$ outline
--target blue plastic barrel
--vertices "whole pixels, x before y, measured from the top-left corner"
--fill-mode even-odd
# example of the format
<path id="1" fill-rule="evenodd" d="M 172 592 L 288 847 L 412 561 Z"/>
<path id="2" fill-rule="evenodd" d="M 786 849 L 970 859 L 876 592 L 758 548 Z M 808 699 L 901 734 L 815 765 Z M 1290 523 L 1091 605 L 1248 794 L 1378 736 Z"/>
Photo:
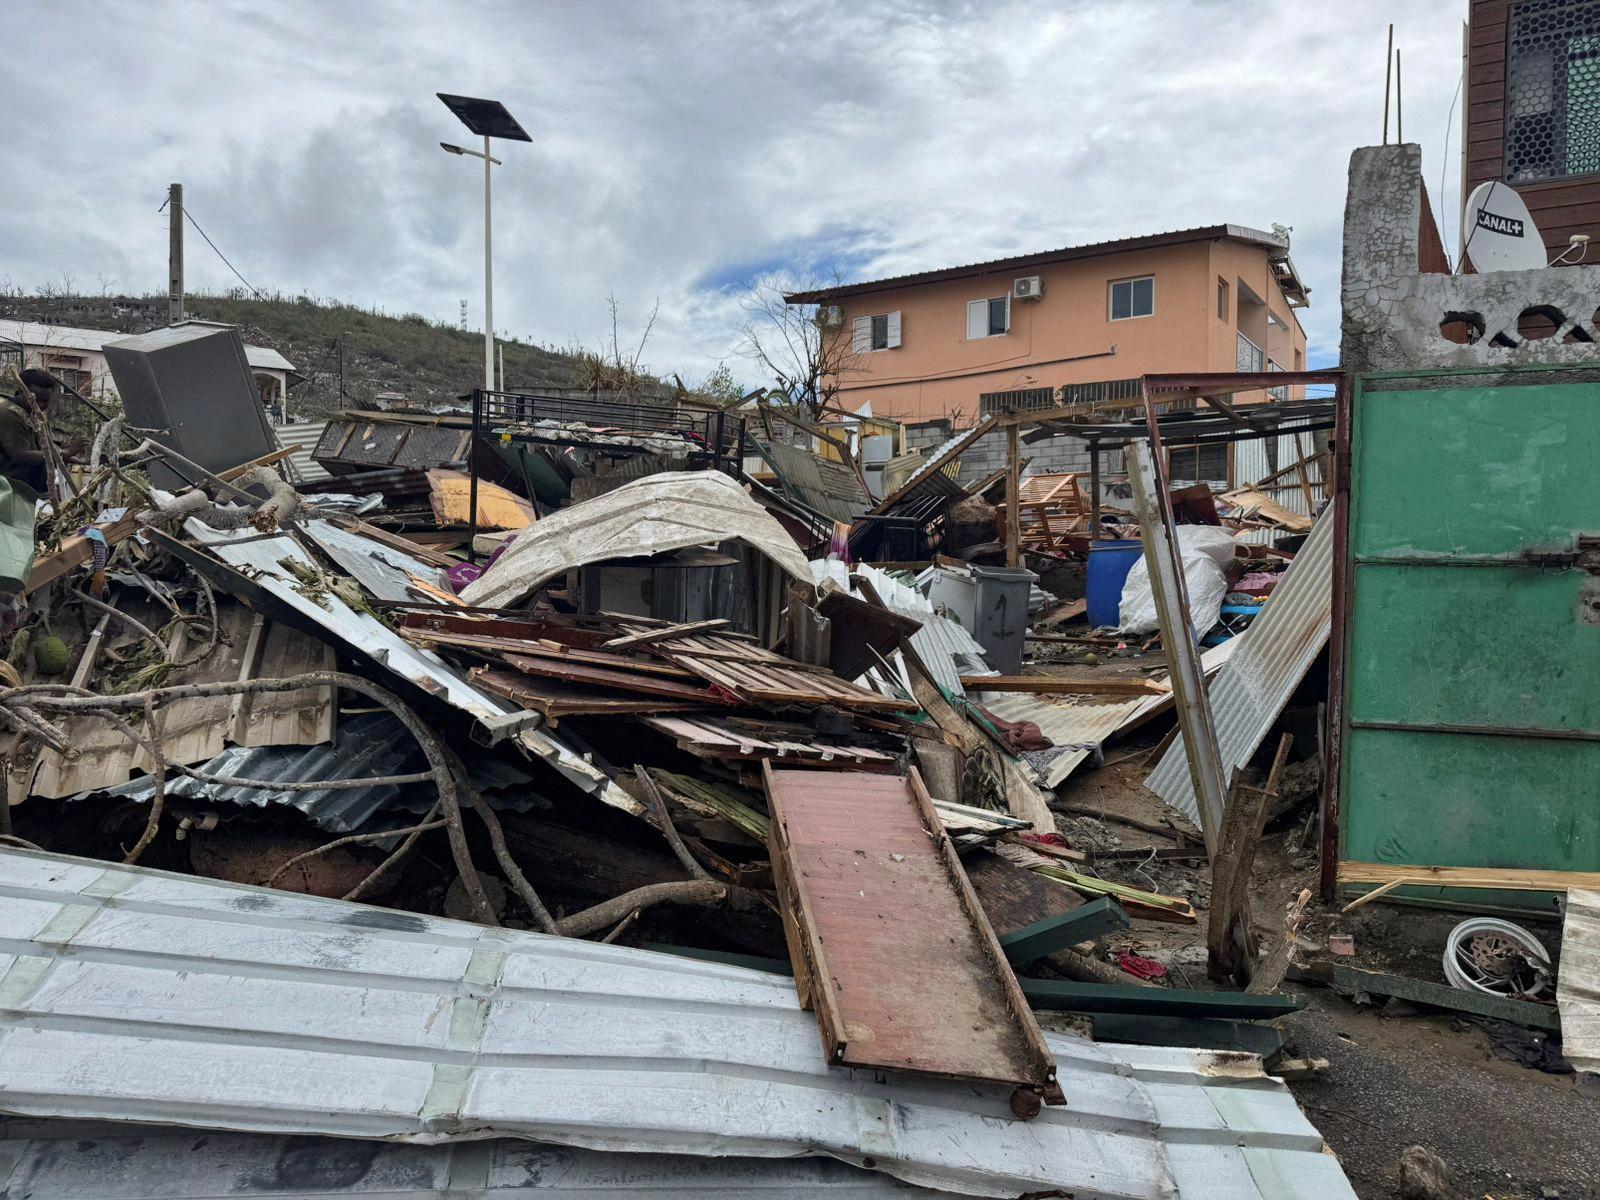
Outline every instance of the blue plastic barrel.
<path id="1" fill-rule="evenodd" d="M 1139 539 L 1094 541 L 1090 543 L 1086 580 L 1087 619 L 1091 628 L 1118 625 L 1120 604 L 1124 583 L 1132 567 L 1142 554 L 1142 543 Z"/>

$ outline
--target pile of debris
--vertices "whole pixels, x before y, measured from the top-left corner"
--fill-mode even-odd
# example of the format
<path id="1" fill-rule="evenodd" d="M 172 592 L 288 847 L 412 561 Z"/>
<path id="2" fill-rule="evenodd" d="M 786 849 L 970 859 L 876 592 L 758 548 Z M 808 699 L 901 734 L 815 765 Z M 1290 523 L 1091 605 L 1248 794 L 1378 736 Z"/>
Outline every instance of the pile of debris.
<path id="1" fill-rule="evenodd" d="M 1136 919 L 1194 924 L 1189 901 L 1098 876 L 1057 832 L 1049 788 L 1094 749 L 1007 714 L 1008 683 L 974 633 L 929 598 L 937 579 L 807 555 L 759 492 L 704 461 L 630 475 L 624 465 L 661 452 L 662 428 L 560 422 L 528 410 L 484 433 L 569 462 L 566 503 L 449 476 L 486 446 L 442 437 L 439 450 L 299 489 L 275 469 L 286 447 L 229 464 L 180 443 L 170 419 L 150 438 L 105 433 L 89 471 L 59 470 L 8 661 L 0 912 L 12 957 L 0 1030 L 0 1111 L 32 1119 L 10 1154 L 29 1194 L 99 1195 L 112 1161 L 122 1195 L 161 1194 L 175 1168 L 217 1194 L 243 1194 L 239 1162 L 321 1171 L 345 1162 L 355 1191 L 407 1172 L 408 1186 L 521 1188 L 557 1163 L 562 1187 L 602 1187 L 625 1175 L 642 1195 L 686 1178 L 704 1195 L 775 1189 L 1121 1196 L 1255 1194 L 1288 1179 L 1302 1195 L 1350 1195 L 1347 1182 L 1284 1088 L 1235 1046 L 1283 1044 L 1271 1022 L 1305 1003 L 1298 995 L 1158 987 L 1109 961 L 1098 944 Z M 1120 712 L 1103 737 L 1170 707 L 1172 685 L 1143 679 L 1136 687 L 1082 687 Z M 227 1131 L 173 1167 L 174 1129 L 101 1130 L 65 1158 L 54 1148 L 86 1119 Z M 432 502 L 391 487 L 420 470 Z M 573 500 L 577 479 L 616 479 Z M 723 458 L 719 433 L 694 453 Z M 157 466 L 189 481 L 157 487 Z M 332 465 L 359 434 L 341 431 Z"/>

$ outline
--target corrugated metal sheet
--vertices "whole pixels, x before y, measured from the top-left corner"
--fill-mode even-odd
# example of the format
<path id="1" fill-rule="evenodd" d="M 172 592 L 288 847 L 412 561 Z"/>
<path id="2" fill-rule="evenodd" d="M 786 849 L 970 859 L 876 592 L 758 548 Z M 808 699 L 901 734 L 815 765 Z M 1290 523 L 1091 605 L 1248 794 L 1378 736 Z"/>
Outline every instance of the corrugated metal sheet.
<path id="1" fill-rule="evenodd" d="M 1294 434 L 1278 434 L 1275 451 L 1277 467 L 1272 466 L 1268 451 L 1269 439 L 1253 439 L 1235 443 L 1234 476 L 1236 489 L 1255 485 L 1257 481 L 1273 474 L 1281 467 L 1291 465 L 1313 450 L 1313 435 L 1303 435 L 1298 446 Z M 1305 516 L 1314 515 L 1297 472 L 1293 472 L 1275 482 L 1256 489 L 1287 510 Z M 1327 494 L 1319 462 L 1307 466 L 1313 505 L 1326 500 Z M 1254 544 L 1262 544 L 1273 536 L 1269 533 L 1262 540 L 1242 538 Z"/>
<path id="2" fill-rule="evenodd" d="M 307 481 L 330 479 L 330 473 L 312 457 L 328 423 L 323 420 L 285 424 L 275 427 L 274 431 L 280 446 L 298 445 L 302 447 L 291 454 L 288 461 L 292 464 L 300 479 Z"/>
<path id="3" fill-rule="evenodd" d="M 728 475 L 715 471 L 665 473 L 647 477 L 580 504 L 556 511 L 523 532 L 489 569 L 461 593 L 465 603 L 500 608 L 514 603 L 572 568 L 613 559 L 658 554 L 691 546 L 716 545 L 735 539 L 751 546 L 799 581 L 810 582 L 808 562 L 791 536 Z"/>
<path id="4" fill-rule="evenodd" d="M 1108 702 L 1089 696 L 1053 696 L 991 692 L 981 693 L 975 702 L 1006 721 L 1032 721 L 1058 747 L 1076 748 L 1048 760 L 1044 769 L 1037 772 L 1045 786 L 1055 788 L 1109 739 L 1171 705 L 1171 693 Z M 1202 672 L 1209 677 L 1219 671 L 1231 656 L 1238 638 L 1203 651 L 1201 658 Z"/>
<path id="5" fill-rule="evenodd" d="M 268 781 L 340 780 L 408 774 L 426 770 L 426 761 L 418 746 L 397 719 L 388 713 L 364 713 L 342 723 L 333 743 L 309 747 L 231 747 L 198 768 L 210 774 Z M 399 808 L 411 813 L 428 811 L 437 795 L 432 783 L 304 791 L 209 785 L 189 777 L 177 777 L 167 782 L 166 796 L 263 807 L 282 804 L 300 810 L 315 826 L 340 834 L 362 827 L 383 809 Z M 476 791 L 495 800 L 495 806 L 525 809 L 541 802 L 531 790 L 532 776 L 503 759 L 488 756 L 468 756 L 468 772 Z M 114 795 L 147 803 L 154 795 L 154 781 L 146 776 L 110 791 Z M 493 793 L 515 790 L 514 794 L 496 798 Z"/>
<path id="6" fill-rule="evenodd" d="M 1580 1072 L 1600 1072 L 1600 892 L 1573 890 L 1567 892 L 1557 992 L 1557 1001 L 1560 1017 L 1563 1056 Z"/>
<path id="7" fill-rule="evenodd" d="M 1270 597 L 1244 633 L 1229 642 L 1237 646 L 1230 662 L 1209 689 L 1214 729 L 1226 781 L 1254 754 L 1313 660 L 1326 644 L 1331 630 L 1333 521 L 1330 508 L 1319 520 Z M 1145 787 L 1192 820 L 1199 820 L 1182 734 L 1178 735 L 1145 783 Z"/>
<path id="8" fill-rule="evenodd" d="M 236 1131 L 432 1142 L 510 1135 L 590 1149 L 775 1157 L 823 1153 L 922 1184 L 999 1197 L 1052 1188 L 1086 1197 L 1260 1197 L 1334 1200 L 1354 1193 L 1284 1087 L 1238 1055 L 1097 1045 L 1061 1035 L 1048 1039 L 1068 1103 L 1025 1123 L 1009 1118 L 1005 1089 L 929 1080 L 884 1080 L 823 1063 L 814 1024 L 785 977 L 634 950 L 31 852 L 0 851 L 0 994 L 0 1111 L 28 1117 L 141 1121 Z"/>
<path id="9" fill-rule="evenodd" d="M 493 1200 L 657 1200 L 664 1195 L 720 1200 L 949 1200 L 957 1194 L 918 1188 L 878 1172 L 821 1157 L 771 1159 L 604 1152 L 507 1138 L 429 1146 L 317 1137 L 183 1131 L 157 1126 L 128 1128 L 104 1123 L 0 1121 L 0 1195 L 29 1200 L 288 1200 L 333 1195 L 380 1200 L 443 1200 L 447 1197 L 487 1197 Z"/>
<path id="10" fill-rule="evenodd" d="M 853 522 L 872 508 L 873 502 L 864 485 L 851 469 L 838 462 L 826 460 L 808 450 L 775 442 L 761 444 L 775 467 L 781 487 L 794 499 L 815 511 L 832 519 Z"/>
<path id="11" fill-rule="evenodd" d="M 312 520 L 305 523 L 305 532 L 346 572 L 351 575 L 375 598 L 390 601 L 409 601 L 415 598 L 409 588 L 409 577 L 414 576 L 438 587 L 447 588 L 442 570 L 400 550 L 321 520 Z"/>
<path id="12" fill-rule="evenodd" d="M 555 736 L 538 729 L 542 717 L 474 687 L 456 670 L 433 653 L 411 645 L 370 614 L 353 610 L 331 592 L 308 597 L 303 585 L 282 565 L 286 559 L 312 565 L 308 552 L 289 533 L 264 538 L 248 528 L 244 531 L 221 531 L 192 518 L 185 522 L 185 530 L 190 536 L 273 595 L 326 630 L 335 642 L 350 646 L 387 667 L 392 673 L 475 718 L 493 738 L 512 733 L 523 747 L 584 790 L 617 807 L 633 813 L 639 805 L 603 773 Z"/>

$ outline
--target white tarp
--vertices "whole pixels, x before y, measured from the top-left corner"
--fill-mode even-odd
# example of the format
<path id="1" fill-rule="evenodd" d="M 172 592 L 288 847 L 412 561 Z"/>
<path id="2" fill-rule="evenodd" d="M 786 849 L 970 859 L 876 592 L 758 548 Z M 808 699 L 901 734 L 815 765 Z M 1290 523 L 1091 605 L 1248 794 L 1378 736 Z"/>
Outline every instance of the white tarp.
<path id="1" fill-rule="evenodd" d="M 750 545 L 796 579 L 808 584 L 812 581 L 806 557 L 783 527 L 729 476 L 717 471 L 663 473 L 642 479 L 551 514 L 520 533 L 505 553 L 460 595 L 466 604 L 501 608 L 516 603 L 572 568 L 613 559 L 655 555 L 679 549 L 737 540 Z"/>
<path id="2" fill-rule="evenodd" d="M 1217 623 L 1227 590 L 1224 568 L 1235 558 L 1239 543 L 1225 530 L 1211 525 L 1178 525 L 1174 532 L 1183 566 L 1192 624 L 1197 637 L 1203 636 Z M 1123 588 L 1119 611 L 1119 632 L 1129 634 L 1154 632 L 1159 626 L 1146 560 L 1142 555 L 1128 572 Z"/>

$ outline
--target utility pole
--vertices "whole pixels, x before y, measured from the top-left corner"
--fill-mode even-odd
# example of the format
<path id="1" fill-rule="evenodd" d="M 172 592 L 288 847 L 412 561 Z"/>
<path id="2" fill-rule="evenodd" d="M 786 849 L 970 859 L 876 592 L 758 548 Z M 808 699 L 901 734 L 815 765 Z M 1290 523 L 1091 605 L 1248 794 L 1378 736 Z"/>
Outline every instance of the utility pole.
<path id="1" fill-rule="evenodd" d="M 184 274 L 183 189 L 181 183 L 170 184 L 168 205 L 169 215 L 169 323 L 175 323 L 184 319 Z"/>
<path id="2" fill-rule="evenodd" d="M 346 398 L 345 370 L 344 343 L 344 335 L 340 335 L 336 341 L 338 356 L 339 385 L 338 393 L 341 403 Z"/>

